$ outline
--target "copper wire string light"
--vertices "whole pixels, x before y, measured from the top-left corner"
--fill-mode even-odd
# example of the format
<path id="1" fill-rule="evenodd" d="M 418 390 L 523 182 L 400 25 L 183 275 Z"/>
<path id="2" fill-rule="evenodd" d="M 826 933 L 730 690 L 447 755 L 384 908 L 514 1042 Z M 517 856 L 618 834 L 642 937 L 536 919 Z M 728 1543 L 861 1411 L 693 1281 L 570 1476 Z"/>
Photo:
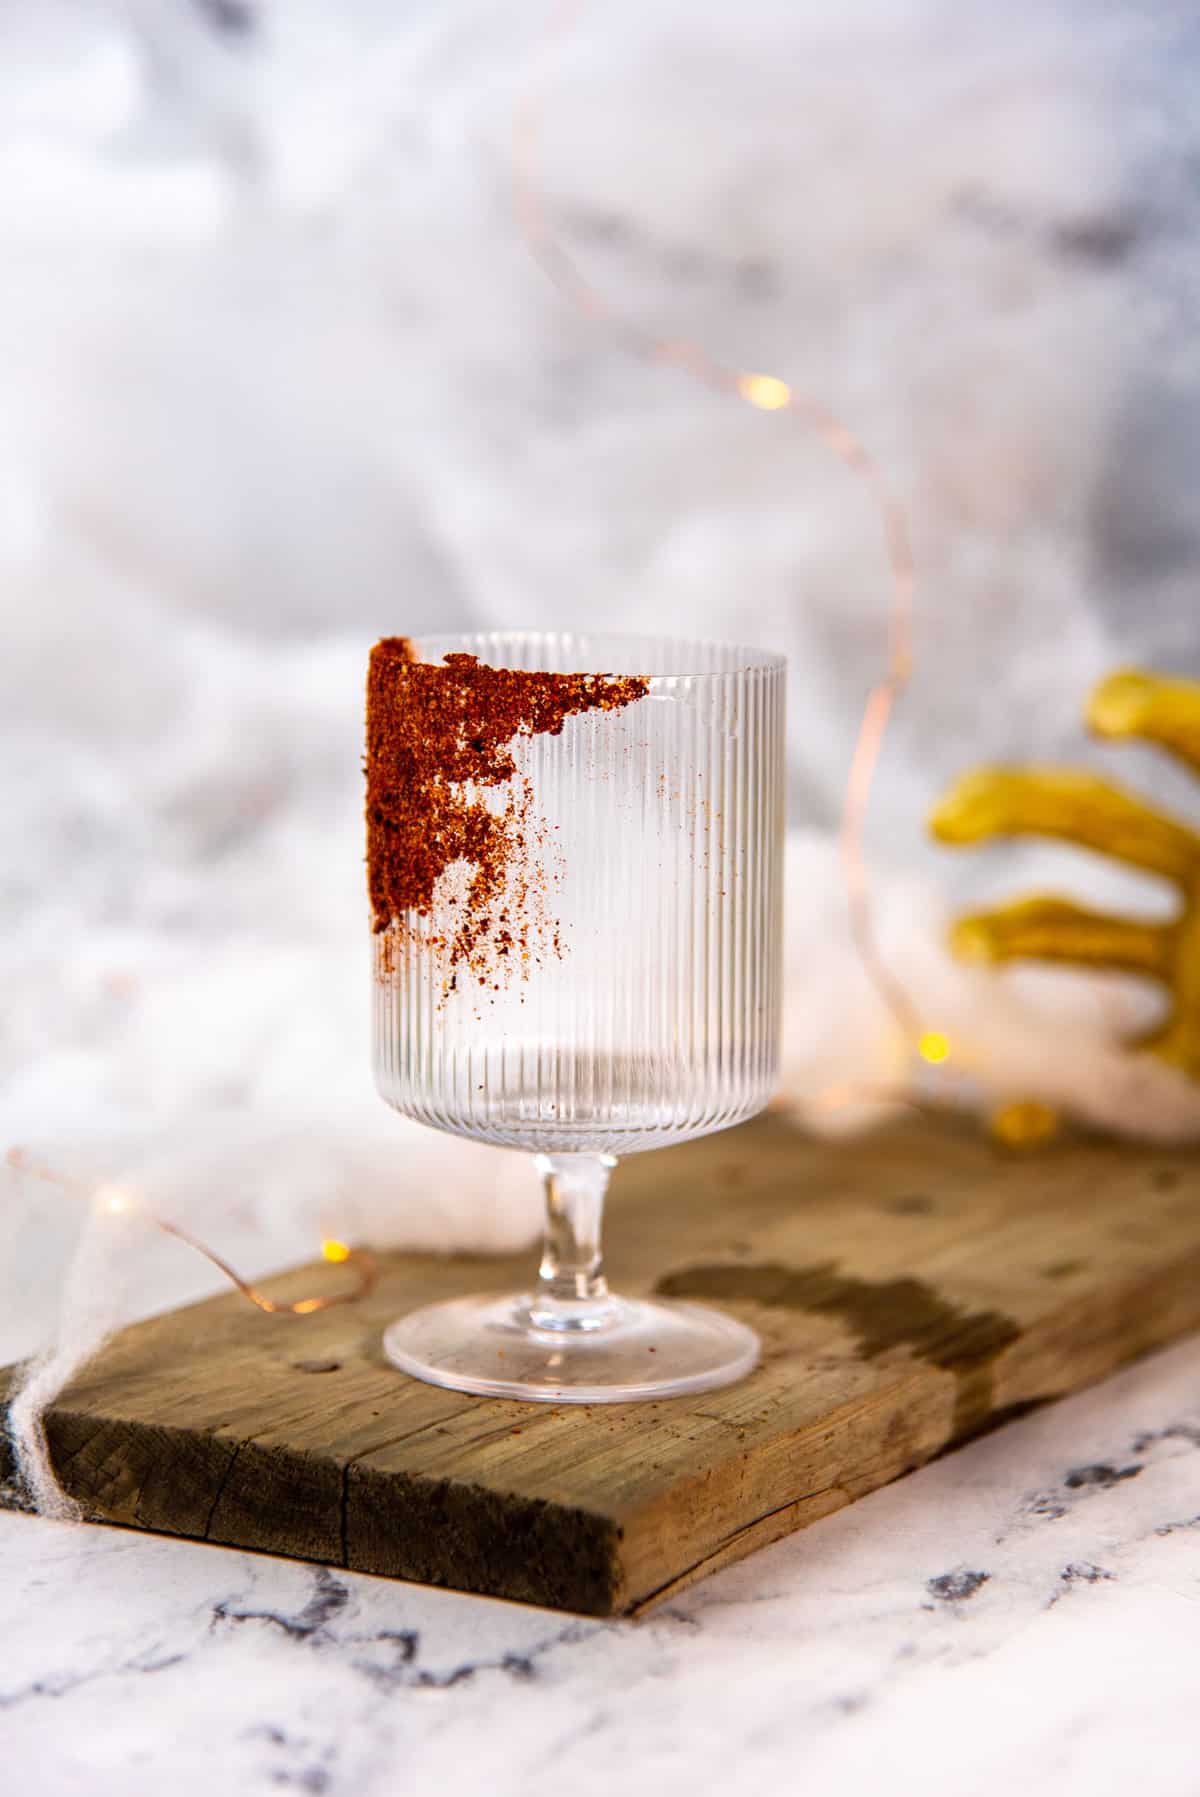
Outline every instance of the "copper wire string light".
<path id="1" fill-rule="evenodd" d="M 702 384 L 763 412 L 789 412 L 831 452 L 862 485 L 877 516 L 885 551 L 890 585 L 884 670 L 867 694 L 853 749 L 840 813 L 839 848 L 851 940 L 861 966 L 906 1041 L 923 1062 L 943 1073 L 952 1048 L 944 1032 L 924 1027 L 918 1006 L 879 948 L 863 835 L 875 779 L 892 713 L 911 679 L 915 572 L 907 517 L 866 445 L 835 413 L 774 374 L 728 367 L 690 339 L 660 336 L 624 316 L 582 273 L 553 232 L 536 178 L 540 123 L 535 96 L 527 91 L 515 110 L 513 134 L 514 195 L 519 228 L 533 258 L 576 311 L 615 332 L 633 353 L 650 363 L 678 367 Z M 321 1241 L 323 1260 L 354 1270 L 355 1283 L 345 1290 L 284 1303 L 271 1298 L 239 1274 L 227 1260 L 181 1226 L 157 1215 L 138 1194 L 114 1183 L 88 1188 L 13 1149 L 6 1156 L 10 1168 L 87 1199 L 98 1214 L 116 1216 L 137 1210 L 149 1224 L 200 1254 L 252 1304 L 271 1315 L 305 1316 L 364 1298 L 375 1285 L 379 1272 L 372 1256 L 333 1237 Z M 925 1101 L 916 1093 L 886 1086 L 847 1083 L 825 1087 L 816 1097 L 817 1108 L 831 1109 L 866 1099 L 924 1109 Z M 581 0 L 566 0 L 552 9 L 543 31 L 543 43 L 566 32 L 584 10 Z"/>
<path id="2" fill-rule="evenodd" d="M 633 352 L 649 362 L 679 367 L 709 388 L 732 396 L 763 412 L 789 412 L 814 434 L 863 486 L 878 517 L 890 582 L 885 669 L 867 696 L 855 740 L 841 808 L 839 842 L 850 936 L 861 966 L 909 1045 L 929 1066 L 941 1066 L 951 1054 L 946 1034 L 924 1027 L 918 1006 L 880 949 L 864 849 L 865 822 L 884 741 L 895 706 L 910 681 L 913 666 L 912 635 L 915 570 L 907 518 L 876 461 L 861 439 L 835 413 L 773 374 L 731 368 L 690 339 L 661 337 L 623 316 L 584 275 L 554 233 L 537 179 L 540 121 L 536 99 L 528 92 L 517 106 L 513 132 L 514 198 L 519 226 L 533 258 L 569 302 L 582 314 L 615 330 Z M 543 42 L 561 36 L 582 12 L 580 0 L 554 6 L 544 27 Z M 850 1088 L 827 1088 L 817 1103 L 843 1102 Z M 857 1096 L 868 1096 L 866 1088 L 853 1088 Z"/>
<path id="3" fill-rule="evenodd" d="M 269 1314 L 303 1316 L 359 1300 L 368 1294 L 376 1282 L 379 1272 L 372 1256 L 335 1238 L 325 1238 L 321 1244 L 322 1257 L 331 1264 L 346 1264 L 356 1273 L 355 1284 L 346 1290 L 284 1302 L 273 1299 L 239 1274 L 223 1257 L 179 1225 L 157 1215 L 134 1190 L 108 1181 L 92 1188 L 41 1163 L 33 1160 L 20 1148 L 12 1148 L 6 1156 L 8 1166 L 16 1172 L 56 1185 L 60 1190 L 89 1202 L 97 1216 L 115 1217 L 139 1214 L 149 1225 L 178 1240 L 203 1257 L 257 1308 Z"/>

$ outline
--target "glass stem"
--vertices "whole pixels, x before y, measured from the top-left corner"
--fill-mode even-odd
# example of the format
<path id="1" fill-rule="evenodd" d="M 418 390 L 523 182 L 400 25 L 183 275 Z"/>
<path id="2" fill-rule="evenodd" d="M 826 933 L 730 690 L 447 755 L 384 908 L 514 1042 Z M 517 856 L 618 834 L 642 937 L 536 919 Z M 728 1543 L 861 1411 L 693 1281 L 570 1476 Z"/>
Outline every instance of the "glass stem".
<path id="1" fill-rule="evenodd" d="M 545 1202 L 545 1231 L 537 1291 L 529 1304 L 529 1320 L 536 1328 L 578 1332 L 603 1327 L 615 1318 L 619 1306 L 609 1293 L 603 1273 L 600 1242 L 604 1197 L 615 1158 L 607 1155 L 569 1154 L 534 1158 L 543 1182 Z"/>

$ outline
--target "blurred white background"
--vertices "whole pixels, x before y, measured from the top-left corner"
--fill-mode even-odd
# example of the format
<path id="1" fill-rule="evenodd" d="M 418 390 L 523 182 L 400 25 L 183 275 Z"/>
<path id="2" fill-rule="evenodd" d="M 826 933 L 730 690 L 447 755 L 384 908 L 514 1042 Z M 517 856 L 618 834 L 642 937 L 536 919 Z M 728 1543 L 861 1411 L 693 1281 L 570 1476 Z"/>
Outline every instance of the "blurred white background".
<path id="1" fill-rule="evenodd" d="M 790 897 L 789 1094 L 889 1066 L 895 1048 L 846 946 L 831 836 L 864 691 L 883 666 L 887 589 L 878 529 L 860 487 L 787 415 L 760 416 L 630 356 L 620 338 L 575 314 L 531 259 L 514 222 L 510 152 L 514 106 L 533 91 L 544 115 L 540 178 L 561 240 L 620 313 L 821 398 L 866 439 L 910 510 L 919 566 L 917 674 L 885 756 L 869 829 L 885 938 L 931 1004 L 996 1048 L 999 1090 L 1047 1081 L 1044 1005 L 1061 1005 L 1080 1049 L 1055 1041 L 1054 1089 L 1121 1123 L 1134 1106 L 1110 1046 L 1133 1001 L 1072 978 L 966 986 L 937 947 L 946 906 L 1026 882 L 1035 858 L 1018 849 L 957 858 L 924 843 L 923 814 L 946 781 L 979 758 L 1088 759 L 1196 816 L 1186 782 L 1149 755 L 1086 744 L 1078 719 L 1088 685 L 1125 660 L 1200 674 L 1200 517 L 1194 499 L 1200 426 L 1200 249 L 1196 239 L 1200 25 L 1188 4 L 959 1 L 603 0 L 553 39 L 534 0 L 124 0 L 27 0 L 0 13 L 0 736 L 0 1148 L 16 1143 L 85 1179 L 123 1177 L 253 1269 L 308 1251 L 320 1226 L 436 1243 L 509 1241 L 532 1222 L 529 1174 L 494 1152 L 439 1141 L 389 1115 L 370 1089 L 359 757 L 365 652 L 380 632 L 584 622 L 736 637 L 790 653 L 794 875 Z M 80 1207 L 51 1188 L 8 1175 L 0 1234 L 8 1290 L 0 1352 L 24 1350 L 43 1333 Z M 210 1283 L 204 1266 L 159 1240 L 139 1258 L 130 1303 L 139 1308 Z M 1162 904 L 1131 879 L 1047 850 L 1036 870 L 1065 889 Z"/>

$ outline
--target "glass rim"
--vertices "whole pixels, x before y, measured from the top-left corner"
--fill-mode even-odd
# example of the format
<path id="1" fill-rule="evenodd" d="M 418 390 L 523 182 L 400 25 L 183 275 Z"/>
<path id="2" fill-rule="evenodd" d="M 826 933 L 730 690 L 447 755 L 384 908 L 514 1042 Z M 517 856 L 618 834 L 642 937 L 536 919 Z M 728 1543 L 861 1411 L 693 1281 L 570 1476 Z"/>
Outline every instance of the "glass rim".
<path id="1" fill-rule="evenodd" d="M 473 648 L 501 642 L 568 645 L 574 641 L 599 646 L 620 644 L 622 656 L 641 643 L 647 647 L 646 661 L 660 661 L 669 650 L 717 652 L 729 656 L 731 665 L 717 669 L 690 670 L 682 667 L 624 666 L 580 667 L 566 672 L 619 678 L 684 679 L 691 681 L 725 680 L 749 673 L 780 673 L 786 671 L 787 659 L 784 653 L 717 638 L 658 635 L 637 632 L 537 629 L 494 629 L 459 632 L 410 632 L 406 638 L 423 651 L 436 648 L 437 653 L 471 653 Z M 504 662 L 494 662 L 487 665 L 503 668 Z"/>

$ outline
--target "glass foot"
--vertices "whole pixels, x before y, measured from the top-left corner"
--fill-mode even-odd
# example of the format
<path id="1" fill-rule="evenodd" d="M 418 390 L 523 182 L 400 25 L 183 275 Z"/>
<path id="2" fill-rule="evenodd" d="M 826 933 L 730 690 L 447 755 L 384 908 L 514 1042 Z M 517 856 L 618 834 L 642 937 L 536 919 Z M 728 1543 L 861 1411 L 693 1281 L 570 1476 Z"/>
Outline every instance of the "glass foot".
<path id="1" fill-rule="evenodd" d="M 394 1365 L 425 1382 L 474 1394 L 543 1402 L 590 1404 L 660 1398 L 704 1391 L 731 1383 L 748 1373 L 759 1359 L 760 1343 L 755 1332 L 724 1314 L 688 1303 L 609 1299 L 604 1306 L 604 1321 L 598 1326 L 536 1327 L 531 1297 L 461 1298 L 422 1308 L 389 1325 L 383 1336 L 384 1353 Z"/>

